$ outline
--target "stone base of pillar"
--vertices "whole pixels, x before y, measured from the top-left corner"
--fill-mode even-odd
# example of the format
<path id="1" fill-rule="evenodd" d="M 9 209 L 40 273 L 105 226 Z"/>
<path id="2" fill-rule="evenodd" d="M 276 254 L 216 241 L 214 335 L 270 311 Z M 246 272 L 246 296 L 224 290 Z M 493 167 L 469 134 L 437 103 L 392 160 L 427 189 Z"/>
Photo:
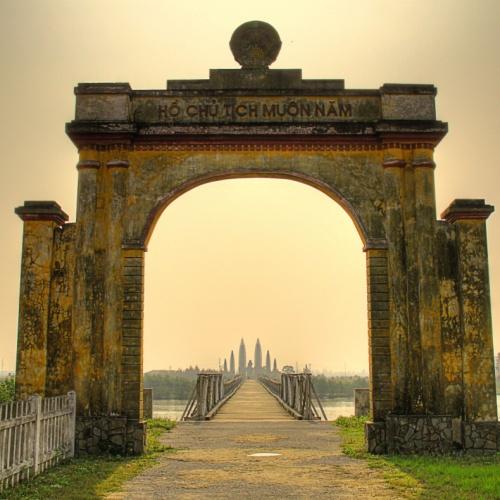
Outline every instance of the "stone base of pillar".
<path id="1" fill-rule="evenodd" d="M 354 389 L 355 416 L 359 417 L 364 416 L 370 416 L 370 393 L 369 389 L 363 389 Z"/>
<path id="2" fill-rule="evenodd" d="M 428 454 L 444 454 L 462 451 L 484 454 L 500 452 L 500 422 L 464 422 L 460 419 L 447 415 L 432 416 L 412 415 L 387 415 L 385 422 L 368 422 L 365 426 L 365 436 L 368 452 L 375 454 Z"/>
<path id="3" fill-rule="evenodd" d="M 146 431 L 146 423 L 130 419 L 124 416 L 98 416 L 94 417 L 77 417 L 76 422 L 75 451 L 77 456 L 94 455 L 103 453 L 107 453 L 121 455 L 135 455 L 144 453 L 145 449 Z"/>
<path id="4" fill-rule="evenodd" d="M 153 389 L 151 388 L 144 388 L 143 391 L 143 416 L 144 420 L 152 419 L 153 417 Z"/>

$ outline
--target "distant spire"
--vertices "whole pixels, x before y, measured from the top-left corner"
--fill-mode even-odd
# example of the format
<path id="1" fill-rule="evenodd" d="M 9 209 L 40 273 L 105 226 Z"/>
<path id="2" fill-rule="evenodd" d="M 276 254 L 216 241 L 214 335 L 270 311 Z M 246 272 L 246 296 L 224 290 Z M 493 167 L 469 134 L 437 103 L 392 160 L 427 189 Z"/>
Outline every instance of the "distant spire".
<path id="1" fill-rule="evenodd" d="M 243 339 L 242 337 L 240 344 L 239 351 L 239 355 L 238 372 L 239 374 L 244 376 L 246 372 L 247 365 L 246 358 L 246 349 L 245 344 Z"/>
<path id="2" fill-rule="evenodd" d="M 271 359 L 269 350 L 267 350 L 266 357 L 266 363 L 265 368 L 267 373 L 270 373 L 271 371 Z"/>
<path id="3" fill-rule="evenodd" d="M 227 373 L 228 371 L 227 359 L 225 357 L 224 362 L 223 369 L 224 373 Z"/>
<path id="4" fill-rule="evenodd" d="M 275 357 L 274 359 L 273 368 L 273 372 L 277 372 L 278 370 L 277 365 L 277 361 Z"/>
<path id="5" fill-rule="evenodd" d="M 230 359 L 230 371 L 231 375 L 235 375 L 235 361 L 234 352 L 235 351 L 231 350 Z"/>
<path id="6" fill-rule="evenodd" d="M 262 370 L 262 351 L 261 347 L 260 340 L 257 338 L 254 355 L 254 368 L 256 373 L 260 373 Z"/>

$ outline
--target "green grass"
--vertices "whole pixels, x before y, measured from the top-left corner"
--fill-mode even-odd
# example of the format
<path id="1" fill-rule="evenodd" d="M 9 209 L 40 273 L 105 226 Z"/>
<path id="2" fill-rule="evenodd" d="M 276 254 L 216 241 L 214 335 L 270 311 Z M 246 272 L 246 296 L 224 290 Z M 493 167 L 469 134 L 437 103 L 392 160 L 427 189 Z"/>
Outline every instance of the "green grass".
<path id="1" fill-rule="evenodd" d="M 76 458 L 47 471 L 30 482 L 24 483 L 13 489 L 0 494 L 0 498 L 16 500 L 31 500 L 60 499 L 83 500 L 101 498 L 110 493 L 119 490 L 123 483 L 156 463 L 160 454 L 173 450 L 162 444 L 159 439 L 161 435 L 174 427 L 175 421 L 160 419 L 148 420 L 147 446 L 145 455 L 128 457 L 112 456 L 103 456 Z"/>
<path id="2" fill-rule="evenodd" d="M 367 418 L 341 417 L 334 422 L 339 428 L 343 441 L 343 452 L 347 455 L 360 459 L 367 460 L 369 467 L 380 469 L 389 485 L 393 487 L 400 495 L 408 498 L 464 500 L 500 499 L 500 454 L 484 456 L 462 455 L 432 456 L 428 455 L 420 456 L 374 456 L 367 453 L 364 442 L 364 424 Z"/>

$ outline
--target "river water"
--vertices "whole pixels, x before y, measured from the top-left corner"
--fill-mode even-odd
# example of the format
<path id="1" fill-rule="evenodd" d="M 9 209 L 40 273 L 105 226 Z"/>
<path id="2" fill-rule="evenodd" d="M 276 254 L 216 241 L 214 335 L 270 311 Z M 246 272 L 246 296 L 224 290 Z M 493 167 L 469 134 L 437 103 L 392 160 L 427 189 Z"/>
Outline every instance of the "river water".
<path id="1" fill-rule="evenodd" d="M 188 400 L 181 399 L 179 400 L 173 400 L 155 400 L 153 404 L 153 414 L 155 418 L 166 418 L 174 420 L 179 420 L 181 417 Z M 322 399 L 322 403 L 326 413 L 328 420 L 334 420 L 339 416 L 350 416 L 354 415 L 354 401 L 346 399 Z M 500 413 L 500 395 L 497 395 L 497 405 Z"/>

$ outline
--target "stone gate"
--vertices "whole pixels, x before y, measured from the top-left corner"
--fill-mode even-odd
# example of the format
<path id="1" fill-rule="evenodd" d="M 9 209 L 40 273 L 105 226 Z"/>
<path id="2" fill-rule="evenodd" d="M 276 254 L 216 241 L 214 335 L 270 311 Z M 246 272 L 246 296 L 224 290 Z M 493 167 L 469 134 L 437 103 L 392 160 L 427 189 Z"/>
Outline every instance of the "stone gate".
<path id="1" fill-rule="evenodd" d="M 433 151 L 447 132 L 447 124 L 436 120 L 435 105 L 436 89 L 433 85 L 385 84 L 373 90 L 346 90 L 343 80 L 307 80 L 296 69 L 268 69 L 282 46 L 277 32 L 267 23 L 251 22 L 238 27 L 229 44 L 242 69 L 211 70 L 209 80 L 168 80 L 166 90 L 134 90 L 126 83 L 80 83 L 76 88 L 76 117 L 65 129 L 79 151 L 77 221 L 71 222 L 56 202 L 27 202 L 15 210 L 24 222 L 17 366 L 17 397 L 24 397 L 36 393 L 48 396 L 76 390 L 78 403 L 78 446 L 81 452 L 103 449 L 141 453 L 144 439 L 142 364 L 144 261 L 150 236 L 161 213 L 175 198 L 201 184 L 227 178 L 271 177 L 303 182 L 327 194 L 344 208 L 357 228 L 366 253 L 371 409 L 373 421 L 366 426 L 370 452 L 452 449 L 456 447 L 498 449 L 500 440 L 496 406 L 486 233 L 486 220 L 494 208 L 481 200 L 455 200 L 436 221 Z"/>

